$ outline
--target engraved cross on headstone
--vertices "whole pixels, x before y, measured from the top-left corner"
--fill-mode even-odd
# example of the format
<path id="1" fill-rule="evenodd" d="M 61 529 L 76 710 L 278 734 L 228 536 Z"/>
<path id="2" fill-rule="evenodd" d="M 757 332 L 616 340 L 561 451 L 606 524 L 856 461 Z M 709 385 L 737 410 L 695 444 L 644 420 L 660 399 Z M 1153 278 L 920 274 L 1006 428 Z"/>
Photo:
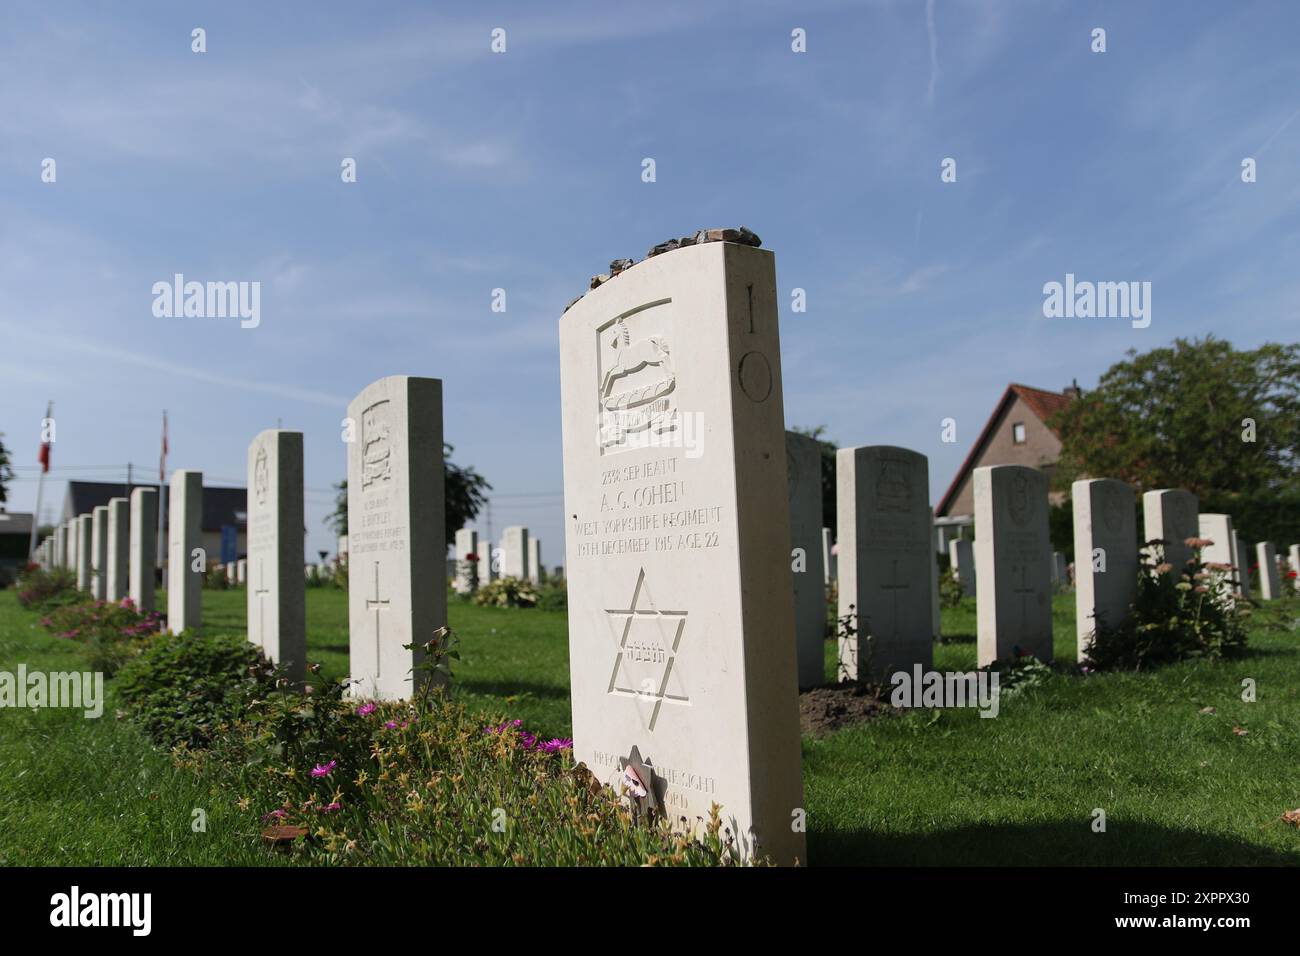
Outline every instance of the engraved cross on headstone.
<path id="1" fill-rule="evenodd" d="M 258 599 L 258 638 L 257 643 L 265 649 L 265 630 L 264 621 L 265 599 L 270 590 L 265 587 L 264 574 L 264 558 L 258 557 L 258 585 L 254 593 Z"/>
<path id="2" fill-rule="evenodd" d="M 910 585 L 898 582 L 897 568 L 898 562 L 895 558 L 891 563 L 891 583 L 880 585 L 880 589 L 890 593 L 892 600 L 892 611 L 893 637 L 897 638 L 899 633 L 898 624 L 898 603 L 899 591 L 910 589 Z"/>
<path id="3" fill-rule="evenodd" d="M 1029 596 L 1036 593 L 1034 588 L 1028 586 L 1026 581 L 1027 565 L 1023 562 L 1019 564 L 1020 570 L 1020 586 L 1011 588 L 1012 593 L 1019 595 L 1021 613 L 1020 640 L 1026 639 L 1027 610 L 1025 603 Z"/>
<path id="4" fill-rule="evenodd" d="M 380 676 L 381 668 L 380 625 L 380 612 L 391 610 L 389 599 L 380 599 L 379 570 L 378 561 L 373 563 L 374 571 L 374 578 L 373 597 L 366 600 L 366 610 L 375 612 L 375 650 L 376 654 L 375 675 L 376 679 Z"/>

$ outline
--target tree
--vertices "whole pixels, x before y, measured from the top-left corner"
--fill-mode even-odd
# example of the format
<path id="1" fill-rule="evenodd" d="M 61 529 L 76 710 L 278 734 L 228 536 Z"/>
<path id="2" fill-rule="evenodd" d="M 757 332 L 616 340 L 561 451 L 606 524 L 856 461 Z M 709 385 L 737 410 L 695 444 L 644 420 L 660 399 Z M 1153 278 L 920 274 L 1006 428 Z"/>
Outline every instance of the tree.
<path id="1" fill-rule="evenodd" d="M 1168 487 L 1183 487 L 1206 499 L 1226 496 L 1294 494 L 1300 487 L 1300 345 L 1265 344 L 1254 350 L 1235 350 L 1230 343 L 1211 337 L 1189 341 L 1177 338 L 1172 346 L 1138 354 L 1134 349 L 1102 375 L 1096 389 L 1080 395 L 1050 421 L 1062 438 L 1063 449 L 1055 480 L 1061 489 L 1082 476 L 1120 478 L 1142 491 Z"/>
<path id="2" fill-rule="evenodd" d="M 824 527 L 835 529 L 837 525 L 836 455 L 837 447 L 834 443 L 821 437 L 827 432 L 826 426 L 804 427 L 795 426 L 789 430 L 818 441 L 821 449 L 821 471 L 823 523 Z"/>
<path id="3" fill-rule="evenodd" d="M 454 540 L 455 532 L 473 520 L 487 500 L 485 492 L 491 490 L 492 486 L 470 466 L 460 467 L 452 462 L 453 445 L 444 443 L 445 544 L 450 545 Z M 345 479 L 334 486 L 336 493 L 335 510 L 323 520 L 338 536 L 347 533 L 348 504 L 347 483 Z"/>
<path id="4" fill-rule="evenodd" d="M 11 465 L 10 453 L 3 443 L 3 433 L 0 433 L 0 505 L 8 502 L 8 483 L 13 480 L 14 474 Z"/>

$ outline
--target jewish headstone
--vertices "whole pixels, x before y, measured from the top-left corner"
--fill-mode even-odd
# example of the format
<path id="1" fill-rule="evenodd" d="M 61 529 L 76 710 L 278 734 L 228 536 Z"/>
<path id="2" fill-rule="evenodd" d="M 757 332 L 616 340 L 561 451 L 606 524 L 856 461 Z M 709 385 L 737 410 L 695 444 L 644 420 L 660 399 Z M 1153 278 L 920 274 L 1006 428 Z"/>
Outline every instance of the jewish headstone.
<path id="1" fill-rule="evenodd" d="M 153 488 L 133 488 L 130 496 L 128 596 L 140 611 L 152 611 L 155 607 L 155 568 L 157 564 L 157 533 L 159 492 Z"/>
<path id="2" fill-rule="evenodd" d="M 107 507 L 107 523 L 105 597 L 107 601 L 120 602 L 128 595 L 129 544 L 129 528 L 130 508 L 128 499 L 123 497 L 111 498 Z"/>
<path id="3" fill-rule="evenodd" d="M 350 666 L 357 697 L 404 700 L 417 689 L 417 675 L 411 671 L 425 660 L 424 646 L 446 622 L 446 587 L 430 587 L 430 582 L 441 580 L 445 566 L 442 382 L 438 379 L 396 375 L 371 383 L 347 407 L 354 432 L 348 446 L 348 499 Z"/>
<path id="4" fill-rule="evenodd" d="M 306 679 L 305 583 L 296 569 L 304 563 L 304 498 L 303 433 L 270 428 L 259 433 L 249 445 L 247 460 L 247 559 L 253 566 L 253 586 L 246 589 L 248 639 L 260 647 L 267 658 L 285 667 L 289 679 L 296 683 Z"/>
<path id="5" fill-rule="evenodd" d="M 1172 565 L 1174 577 L 1177 581 L 1187 567 L 1187 563 L 1193 556 L 1192 549 L 1185 543 L 1187 539 L 1200 536 L 1198 528 L 1198 499 L 1194 494 L 1182 489 L 1162 489 L 1143 493 L 1144 542 L 1163 541 L 1163 561 Z"/>
<path id="6" fill-rule="evenodd" d="M 805 860 L 802 789 L 783 411 L 774 260 L 770 252 L 730 242 L 705 242 L 650 257 L 589 292 L 560 319 L 561 370 L 574 757 L 617 788 L 653 767 L 646 792 L 680 828 L 699 833 L 716 802 L 736 854 L 788 864 Z"/>
<path id="7" fill-rule="evenodd" d="M 785 435 L 788 494 L 791 534 L 791 569 L 792 573 L 798 684 L 802 690 L 825 683 L 824 653 L 826 624 L 825 574 L 822 564 L 822 514 L 821 447 L 816 440 L 788 430 Z"/>
<path id="8" fill-rule="evenodd" d="M 914 451 L 888 445 L 838 449 L 836 466 L 839 561 L 838 618 L 851 621 L 856 634 L 840 634 L 839 673 L 843 680 L 887 680 L 899 670 L 911 673 L 915 664 L 929 670 L 932 660 L 931 572 L 926 562 L 932 561 L 927 458 Z"/>
<path id="9" fill-rule="evenodd" d="M 1071 492 L 1073 505 L 1077 655 L 1080 662 L 1085 660 L 1099 621 L 1106 625 L 1117 626 L 1126 618 L 1137 593 L 1138 556 L 1134 489 L 1122 482 L 1111 478 L 1074 481 Z"/>
<path id="10" fill-rule="evenodd" d="M 463 528 L 455 532 L 454 551 L 457 564 L 454 588 L 459 594 L 471 594 L 477 589 L 477 560 L 471 560 L 470 555 L 477 559 L 478 541 L 478 533 L 475 529 Z"/>
<path id="11" fill-rule="evenodd" d="M 173 634 L 200 626 L 202 622 L 202 579 L 207 557 L 202 551 L 201 523 L 203 495 L 202 472 L 195 470 L 178 470 L 173 473 L 170 483 L 168 505 L 168 629 Z"/>
<path id="12" fill-rule="evenodd" d="M 979 572 L 977 580 L 978 665 L 982 667 L 1000 660 L 1031 656 L 1045 662 L 1052 660 L 1053 644 L 1051 594 L 1051 552 L 1048 521 L 1048 480 L 1038 469 L 1015 465 L 976 467 L 974 474 L 975 524 L 979 532 L 974 545 Z"/>
<path id="13" fill-rule="evenodd" d="M 501 545 L 502 576 L 520 579 L 527 579 L 528 563 L 527 559 L 529 534 L 527 527 L 514 526 L 504 529 Z"/>
<path id="14" fill-rule="evenodd" d="M 962 586 L 964 596 L 974 596 L 976 592 L 976 574 L 974 562 L 974 551 L 971 540 L 964 538 L 957 538 L 949 541 L 949 553 L 952 575 L 959 581 Z"/>
<path id="15" fill-rule="evenodd" d="M 77 586 L 79 590 L 91 592 L 93 587 L 93 574 L 92 555 L 93 551 L 92 526 L 92 514 L 82 514 L 75 519 L 76 527 L 76 558 Z"/>
<path id="16" fill-rule="evenodd" d="M 1261 542 L 1256 545 L 1257 559 L 1260 574 L 1261 596 L 1262 600 L 1276 600 L 1282 596 L 1281 584 L 1275 547 L 1271 542 Z"/>

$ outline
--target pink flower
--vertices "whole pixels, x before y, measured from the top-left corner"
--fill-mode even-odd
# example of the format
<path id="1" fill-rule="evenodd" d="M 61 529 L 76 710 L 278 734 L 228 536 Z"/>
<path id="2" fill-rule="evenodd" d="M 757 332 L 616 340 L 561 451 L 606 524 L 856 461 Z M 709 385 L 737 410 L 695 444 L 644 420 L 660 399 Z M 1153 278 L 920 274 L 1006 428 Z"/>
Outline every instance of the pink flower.
<path id="1" fill-rule="evenodd" d="M 331 813 L 341 809 L 341 804 L 337 802 L 333 802 L 319 808 L 319 812 L 324 813 Z"/>
<path id="2" fill-rule="evenodd" d="M 262 821 L 267 822 L 271 820 L 282 820 L 287 816 L 287 812 L 283 809 L 277 809 L 265 814 Z"/>
<path id="3" fill-rule="evenodd" d="M 397 723 L 393 721 L 387 721 L 384 725 L 386 729 L 392 730 L 397 728 Z"/>
<path id="4" fill-rule="evenodd" d="M 359 716 L 367 716 L 373 713 L 377 709 L 377 705 L 372 702 L 368 702 L 359 706 L 356 710 L 356 714 Z"/>
<path id="5" fill-rule="evenodd" d="M 312 769 L 311 774 L 312 778 L 321 778 L 329 775 L 337 765 L 337 760 L 332 760 L 328 763 L 323 765 L 318 765 Z"/>

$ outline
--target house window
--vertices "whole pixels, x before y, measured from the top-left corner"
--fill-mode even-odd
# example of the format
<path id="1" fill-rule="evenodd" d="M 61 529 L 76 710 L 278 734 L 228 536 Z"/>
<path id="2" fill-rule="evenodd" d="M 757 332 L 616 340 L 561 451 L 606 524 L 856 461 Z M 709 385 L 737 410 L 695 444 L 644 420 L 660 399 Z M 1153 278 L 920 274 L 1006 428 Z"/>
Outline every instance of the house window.
<path id="1" fill-rule="evenodd" d="M 1024 423 L 1013 423 L 1013 442 L 1018 445 L 1026 443 L 1026 435 Z"/>

